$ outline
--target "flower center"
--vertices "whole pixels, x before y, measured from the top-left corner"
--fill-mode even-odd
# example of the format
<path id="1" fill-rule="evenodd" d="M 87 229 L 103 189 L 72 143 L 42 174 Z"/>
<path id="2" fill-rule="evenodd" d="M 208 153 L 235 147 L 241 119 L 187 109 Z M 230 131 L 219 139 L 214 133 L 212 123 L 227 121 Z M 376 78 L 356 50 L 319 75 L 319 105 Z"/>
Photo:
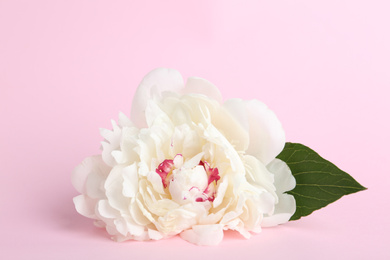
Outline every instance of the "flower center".
<path id="1" fill-rule="evenodd" d="M 215 197 L 215 188 L 217 183 L 220 178 L 218 168 L 212 168 L 208 162 L 200 160 L 198 164 L 188 169 L 184 163 L 183 165 L 183 158 L 181 154 L 177 154 L 174 159 L 165 159 L 156 169 L 156 173 L 158 173 L 161 178 L 164 188 L 169 190 L 173 200 L 181 204 L 184 204 L 190 202 L 197 202 L 214 201 Z"/>

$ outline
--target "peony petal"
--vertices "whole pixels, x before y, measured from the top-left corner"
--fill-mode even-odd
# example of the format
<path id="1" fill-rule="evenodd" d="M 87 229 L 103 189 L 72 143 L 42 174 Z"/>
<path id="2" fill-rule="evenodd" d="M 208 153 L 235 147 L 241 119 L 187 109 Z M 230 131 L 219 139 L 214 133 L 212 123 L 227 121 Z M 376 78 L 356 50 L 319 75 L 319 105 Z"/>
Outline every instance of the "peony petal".
<path id="1" fill-rule="evenodd" d="M 167 211 L 164 216 L 158 218 L 158 220 L 155 224 L 158 230 L 165 234 L 174 235 L 178 234 L 184 230 L 186 230 L 192 227 L 197 223 L 197 219 L 198 215 L 197 212 L 193 212 L 189 210 L 187 210 L 183 207 Z M 197 204 L 193 205 L 194 206 Z"/>
<path id="2" fill-rule="evenodd" d="M 249 146 L 249 137 L 248 130 L 225 109 L 222 107 L 216 111 L 216 116 L 212 117 L 212 122 L 218 130 L 222 132 L 225 137 L 234 147 L 238 151 L 246 151 Z"/>
<path id="3" fill-rule="evenodd" d="M 154 240 L 158 240 L 163 238 L 163 235 L 159 232 L 155 230 L 151 229 L 148 229 L 148 234 L 150 239 Z"/>
<path id="4" fill-rule="evenodd" d="M 75 168 L 72 173 L 71 180 L 73 185 L 78 192 L 83 193 L 87 193 L 86 188 L 86 183 L 89 175 L 92 174 L 97 174 L 106 177 L 111 169 L 106 165 L 104 163 L 102 159 L 101 155 L 96 155 L 87 158 L 83 160 L 83 162 L 76 167 Z"/>
<path id="5" fill-rule="evenodd" d="M 138 87 L 133 99 L 131 111 L 131 118 L 135 125 L 142 128 L 147 126 L 146 122 L 145 115 L 144 115 L 147 104 L 150 99 L 157 98 L 161 97 L 162 92 L 167 91 L 179 92 L 184 86 L 184 82 L 182 77 L 180 73 L 173 69 L 161 68 L 157 68 L 146 75 Z"/>
<path id="6" fill-rule="evenodd" d="M 118 125 L 121 127 L 134 127 L 134 125 L 130 119 L 122 112 L 119 112 L 118 121 Z"/>
<path id="7" fill-rule="evenodd" d="M 204 152 L 200 152 L 202 153 L 199 153 L 190 159 L 185 162 L 183 166 L 183 167 L 187 169 L 191 169 L 198 165 L 199 165 L 199 163 L 204 155 Z"/>
<path id="8" fill-rule="evenodd" d="M 118 218 L 114 220 L 114 223 L 117 229 L 121 234 L 125 236 L 129 233 L 129 234 L 137 237 L 143 237 L 143 235 L 145 232 L 145 227 L 140 225 L 138 225 L 128 216 L 124 217 L 126 218 Z M 139 239 L 142 240 L 141 238 Z"/>
<path id="9" fill-rule="evenodd" d="M 123 195 L 127 197 L 135 197 L 135 196 L 138 191 L 138 173 L 136 163 L 133 163 L 133 164 L 122 169 L 122 176 L 124 180 L 123 185 Z"/>
<path id="10" fill-rule="evenodd" d="M 270 172 L 274 174 L 274 184 L 277 190 L 277 194 L 281 194 L 287 191 L 294 189 L 296 185 L 296 181 L 292 173 L 287 164 L 283 161 L 279 159 L 274 159 L 274 160 L 270 162 L 267 166 L 267 168 Z"/>
<path id="11" fill-rule="evenodd" d="M 105 198 L 105 194 L 103 186 L 104 185 L 104 181 L 107 175 L 106 173 L 103 174 L 99 171 L 94 171 L 89 174 L 85 185 L 86 193 L 90 198 L 101 199 Z"/>
<path id="12" fill-rule="evenodd" d="M 224 228 L 225 230 L 229 230 L 227 229 L 238 231 L 244 238 L 249 239 L 251 236 L 251 234 L 245 229 L 243 221 L 240 219 L 234 219 L 225 225 Z"/>
<path id="13" fill-rule="evenodd" d="M 119 149 L 120 148 L 120 144 L 122 132 L 121 126 L 120 128 L 113 119 L 111 121 L 113 129 L 114 130 L 100 129 L 100 132 L 102 136 L 106 140 L 101 142 L 102 146 L 102 158 L 104 162 L 108 165 L 112 167 L 116 165 L 117 164 L 112 154 L 112 152 Z"/>
<path id="14" fill-rule="evenodd" d="M 123 195 L 127 197 L 135 197 L 135 196 L 138 191 L 138 172 L 137 165 L 138 164 L 134 163 L 132 165 L 128 166 L 127 166 L 122 170 L 123 184 Z"/>
<path id="15" fill-rule="evenodd" d="M 114 224 L 116 228 L 116 229 L 121 235 L 126 236 L 127 236 L 128 232 L 129 232 L 128 227 L 128 223 L 122 218 L 117 218 L 114 220 Z M 122 241 L 124 241 L 123 239 Z"/>
<path id="16" fill-rule="evenodd" d="M 216 196 L 213 202 L 213 207 L 216 208 L 221 204 L 225 196 L 226 191 L 228 186 L 228 178 L 226 175 L 219 184 L 217 190 Z"/>
<path id="17" fill-rule="evenodd" d="M 223 151 L 225 156 L 230 160 L 230 164 L 232 171 L 239 173 L 245 174 L 245 171 L 244 166 L 239 154 L 238 153 L 234 148 L 230 142 L 225 138 L 221 132 L 212 125 L 208 125 L 204 132 L 204 138 L 209 142 L 215 144 L 220 147 Z"/>
<path id="18" fill-rule="evenodd" d="M 145 226 L 149 224 L 150 222 L 150 220 L 144 216 L 143 212 L 142 212 L 137 203 L 136 199 L 133 199 L 130 206 L 129 205 L 129 209 L 132 219 L 133 217 L 134 222 L 138 224 L 139 225 Z"/>
<path id="19" fill-rule="evenodd" d="M 182 154 L 176 154 L 173 160 L 174 167 L 178 169 L 182 167 L 183 163 L 183 158 Z"/>
<path id="20" fill-rule="evenodd" d="M 187 79 L 187 82 L 185 87 L 183 90 L 183 94 L 192 94 L 190 93 L 202 94 L 210 98 L 214 99 L 220 103 L 222 103 L 222 96 L 219 90 L 215 85 L 208 81 L 202 78 L 196 77 L 191 77 Z"/>
<path id="21" fill-rule="evenodd" d="M 283 149 L 285 142 L 285 134 L 280 122 L 274 113 L 264 104 L 258 100 L 245 101 L 238 99 L 230 99 L 225 102 L 223 106 L 239 121 L 244 128 L 248 129 L 249 135 L 249 146 L 246 152 L 248 154 L 256 157 L 266 165 L 274 159 Z"/>
<path id="22" fill-rule="evenodd" d="M 123 184 L 124 178 L 123 180 L 122 174 L 123 166 L 115 166 L 111 171 L 106 180 L 104 184 L 104 187 L 106 191 L 106 196 L 108 200 L 110 205 L 114 208 L 120 211 L 127 210 L 128 206 L 130 202 L 130 198 L 123 196 Z"/>
<path id="23" fill-rule="evenodd" d="M 160 125 L 171 124 L 171 120 L 169 116 L 163 111 L 155 101 L 151 100 L 147 103 L 147 105 L 145 109 L 145 116 L 146 122 L 148 127 L 152 127 L 155 122 Z"/>
<path id="24" fill-rule="evenodd" d="M 247 181 L 251 184 L 255 186 L 259 185 L 266 190 L 271 194 L 275 196 L 275 198 L 277 197 L 276 190 L 274 183 L 274 174 L 271 173 L 268 168 L 266 168 L 262 162 L 254 156 L 248 155 L 243 156 L 243 161 L 245 165 Z"/>
<path id="25" fill-rule="evenodd" d="M 98 213 L 101 217 L 109 219 L 113 219 L 119 217 L 120 215 L 119 211 L 118 211 L 110 206 L 109 202 L 106 200 L 100 200 L 97 207 Z"/>
<path id="26" fill-rule="evenodd" d="M 171 149 L 174 155 L 180 153 L 185 159 L 191 158 L 198 154 L 202 148 L 201 140 L 198 134 L 192 129 L 187 125 L 186 124 L 175 127 L 173 134 L 171 138 Z"/>
<path id="27" fill-rule="evenodd" d="M 285 223 L 287 223 L 291 217 L 295 212 L 296 208 L 296 204 L 295 199 L 292 195 L 286 194 L 281 194 L 283 195 L 279 196 L 279 200 L 278 204 L 276 204 L 274 213 L 270 216 L 265 216 L 262 222 L 261 226 L 265 227 L 269 227 L 274 226 Z"/>
<path id="28" fill-rule="evenodd" d="M 276 192 L 278 196 L 279 200 L 275 206 L 275 210 L 272 215 L 267 215 L 265 216 L 261 225 L 264 227 L 274 226 L 280 224 L 288 222 L 291 217 L 295 212 L 296 208 L 296 204 L 295 199 L 292 195 L 284 194 L 284 192 L 291 190 L 295 187 L 296 183 L 295 179 L 286 163 L 278 159 L 274 159 L 267 167 L 269 171 L 273 173 L 275 177 L 275 182 Z"/>
<path id="29" fill-rule="evenodd" d="M 114 158 L 116 160 L 117 164 L 130 164 L 136 161 L 139 161 L 139 157 L 135 150 L 137 146 L 137 141 L 139 130 L 138 128 L 132 127 L 124 127 L 122 128 L 120 145 L 120 151 L 113 151 L 111 154 Z"/>
<path id="30" fill-rule="evenodd" d="M 89 198 L 88 196 L 83 195 L 79 195 L 75 197 L 74 196 L 73 200 L 76 209 L 78 213 L 86 217 L 94 219 L 96 218 L 95 212 L 95 208 L 98 201 L 99 200 Z"/>
<path id="31" fill-rule="evenodd" d="M 162 180 L 159 174 L 158 174 L 154 171 L 150 171 L 147 176 L 147 180 L 152 184 L 154 190 L 159 193 L 161 194 L 165 194 L 165 193 Z"/>
<path id="32" fill-rule="evenodd" d="M 192 229 L 187 230 L 183 231 L 180 235 L 183 239 L 191 243 L 198 245 L 217 245 L 222 241 L 223 237 L 223 225 L 219 224 L 215 224 L 213 225 L 196 225 L 192 226 Z"/>

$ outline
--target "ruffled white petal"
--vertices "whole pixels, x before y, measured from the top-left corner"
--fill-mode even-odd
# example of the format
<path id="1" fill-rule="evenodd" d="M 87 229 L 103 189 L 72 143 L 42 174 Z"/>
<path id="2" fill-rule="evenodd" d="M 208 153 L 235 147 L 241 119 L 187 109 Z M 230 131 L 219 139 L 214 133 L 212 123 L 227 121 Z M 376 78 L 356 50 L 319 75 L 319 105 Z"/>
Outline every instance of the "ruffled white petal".
<path id="1" fill-rule="evenodd" d="M 205 245 L 210 246 L 219 244 L 222 241 L 223 237 L 223 225 L 217 224 L 213 224 L 215 225 L 196 225 L 192 226 L 192 228 L 184 231 L 180 234 L 181 238 L 191 243 L 198 245 Z"/>
<path id="2" fill-rule="evenodd" d="M 164 91 L 179 92 L 184 86 L 184 82 L 182 77 L 180 73 L 173 69 L 161 68 L 157 68 L 146 75 L 138 87 L 133 99 L 131 111 L 131 119 L 139 129 L 147 126 L 145 116 L 145 111 L 148 101 L 152 99 L 159 99 Z"/>

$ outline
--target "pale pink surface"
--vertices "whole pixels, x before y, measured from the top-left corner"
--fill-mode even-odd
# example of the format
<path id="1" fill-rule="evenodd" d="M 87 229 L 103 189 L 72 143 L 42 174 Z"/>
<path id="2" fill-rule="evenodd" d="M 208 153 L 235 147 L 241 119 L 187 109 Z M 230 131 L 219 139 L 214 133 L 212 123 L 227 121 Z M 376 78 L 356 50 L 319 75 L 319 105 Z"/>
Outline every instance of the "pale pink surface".
<path id="1" fill-rule="evenodd" d="M 163 259 L 283 259 L 389 259 L 390 207 L 389 199 L 390 169 L 389 159 L 390 33 L 389 1 L 198 1 L 128 1 L 74 1 L 0 1 L 0 160 L 1 164 L 0 199 L 1 218 L 0 259 Z M 306 218 L 264 231 L 248 240 L 232 232 L 227 233 L 223 242 L 218 247 L 197 247 L 178 238 L 154 242 L 112 242 L 104 231 L 93 226 L 92 221 L 76 214 L 71 198 L 78 194 L 70 184 L 71 170 L 86 157 L 99 152 L 99 127 L 110 128 L 110 118 L 117 119 L 118 110 L 129 115 L 132 97 L 143 76 L 154 67 L 174 67 L 186 76 L 199 76 L 208 79 L 219 87 L 225 98 L 260 99 L 274 110 L 284 125 L 288 141 L 304 143 L 349 173 L 369 190 L 346 197 Z"/>

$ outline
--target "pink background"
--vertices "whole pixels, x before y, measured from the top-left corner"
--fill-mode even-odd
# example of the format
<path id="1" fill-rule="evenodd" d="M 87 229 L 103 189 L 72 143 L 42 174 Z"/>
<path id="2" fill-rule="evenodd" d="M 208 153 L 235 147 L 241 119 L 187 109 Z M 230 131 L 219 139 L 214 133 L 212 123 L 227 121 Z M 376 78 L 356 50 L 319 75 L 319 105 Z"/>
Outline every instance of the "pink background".
<path id="1" fill-rule="evenodd" d="M 7 259 L 171 259 L 179 256 L 185 259 L 315 259 L 363 259 L 390 259 L 389 176 L 390 18 L 388 1 L 328 1 L 156 1 L 14 1 L 0 0 L 0 177 L 0 259 Z M 349 173 L 369 190 L 348 196 L 306 218 L 264 231 L 247 241 L 231 231 L 218 247 L 197 247 L 178 238 L 155 242 L 112 242 L 104 231 L 94 227 L 92 221 L 77 214 L 71 200 L 77 193 L 70 183 L 71 170 L 86 157 L 99 152 L 100 140 L 98 127 L 110 128 L 110 118 L 116 119 L 119 111 L 129 114 L 133 94 L 143 76 L 155 67 L 177 68 L 185 76 L 199 76 L 208 79 L 219 87 L 225 99 L 235 97 L 261 100 L 274 110 L 284 125 L 288 141 L 304 143 Z"/>

